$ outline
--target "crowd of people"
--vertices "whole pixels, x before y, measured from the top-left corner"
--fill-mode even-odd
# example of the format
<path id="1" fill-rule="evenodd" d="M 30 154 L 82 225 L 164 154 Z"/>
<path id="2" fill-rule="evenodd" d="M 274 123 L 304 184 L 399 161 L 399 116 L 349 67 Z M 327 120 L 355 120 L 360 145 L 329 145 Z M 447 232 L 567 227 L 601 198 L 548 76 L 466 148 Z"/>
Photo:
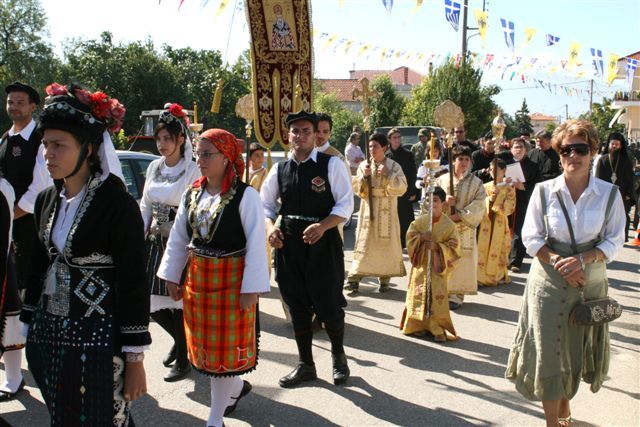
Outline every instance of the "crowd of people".
<path id="1" fill-rule="evenodd" d="M 167 104 L 153 131 L 160 157 L 149 165 L 140 206 L 127 192 L 110 135 L 121 127 L 125 107 L 103 92 L 91 92 L 77 85 L 50 84 L 36 123 L 32 116 L 41 103 L 38 91 L 20 82 L 7 86 L 7 112 L 14 123 L 0 143 L 0 236 L 2 294 L 0 300 L 0 347 L 6 378 L 0 385 L 0 400 L 13 399 L 25 385 L 20 369 L 24 347 L 30 369 L 46 403 L 53 425 L 132 425 L 131 402 L 147 392 L 143 360 L 151 342 L 149 317 L 171 336 L 173 343 L 162 363 L 169 368 L 164 381 L 181 381 L 192 369 L 210 378 L 211 402 L 207 426 L 219 426 L 253 386 L 240 376 L 255 370 L 259 352 L 259 297 L 270 290 L 271 266 L 292 329 L 300 361 L 278 384 L 287 389 L 318 378 L 311 347 L 315 330 L 323 327 L 331 343 L 333 384 L 347 384 L 350 374 L 344 343 L 346 297 L 360 293 L 363 278 L 377 277 L 380 292 L 389 291 L 393 278 L 410 276 L 400 328 L 403 335 L 430 336 L 439 343 L 459 339 L 449 311 L 462 308 L 465 296 L 478 293 L 478 287 L 509 283 L 509 272 L 520 272 L 525 255 L 534 257 L 506 374 L 527 399 L 542 401 L 548 425 L 570 424 L 570 402 L 582 377 L 597 392 L 606 376 L 609 350 L 607 325 L 582 328 L 561 320 L 578 299 L 580 287 L 593 299 L 607 294 L 605 262 L 614 259 L 628 233 L 630 209 L 636 199 L 625 136 L 613 132 L 595 163 L 600 141 L 591 122 L 570 119 L 552 133 L 536 133 L 537 147 L 532 149 L 528 134 L 507 142 L 490 136 L 475 142 L 467 140 L 465 127 L 454 128 L 450 147 L 422 128 L 412 149 L 404 148 L 398 128 L 366 136 L 364 153 L 358 128 L 350 136 L 343 156 L 330 142 L 333 123 L 329 114 L 298 111 L 286 116 L 291 156 L 267 170 L 264 166 L 264 149 L 252 143 L 246 163 L 234 135 L 223 129 L 207 129 L 193 140 L 181 105 Z M 359 203 L 352 263 L 345 278 L 343 223 L 352 216 L 356 199 Z M 431 155 L 438 165 L 437 177 L 425 168 Z M 506 173 L 518 163 L 523 180 Z"/>

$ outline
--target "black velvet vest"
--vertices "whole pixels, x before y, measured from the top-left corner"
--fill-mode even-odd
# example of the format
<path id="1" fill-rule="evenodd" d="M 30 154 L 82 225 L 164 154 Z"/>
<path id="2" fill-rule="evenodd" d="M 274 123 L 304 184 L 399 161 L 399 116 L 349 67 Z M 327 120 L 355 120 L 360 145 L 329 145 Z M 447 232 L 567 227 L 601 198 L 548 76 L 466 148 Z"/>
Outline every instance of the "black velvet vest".
<path id="1" fill-rule="evenodd" d="M 219 224 L 216 231 L 210 241 L 206 242 L 201 239 L 193 238 L 193 232 L 190 222 L 187 223 L 187 228 L 188 236 L 193 239 L 192 244 L 197 247 L 205 247 L 221 251 L 227 253 L 238 251 L 246 248 L 246 237 L 243 229 L 239 212 L 239 206 L 245 191 L 248 185 L 242 182 L 237 182 L 236 194 L 224 208 L 221 215 Z M 196 191 L 200 193 L 206 191 L 204 188 L 190 188 L 188 193 L 184 199 L 188 211 L 189 207 L 188 205 L 192 192 Z"/>
<path id="2" fill-rule="evenodd" d="M 331 156 L 318 152 L 315 162 L 311 159 L 298 164 L 292 158 L 278 166 L 278 180 L 281 202 L 280 215 L 292 215 L 325 218 L 330 214 L 335 203 L 328 177 L 328 166 Z"/>
<path id="3" fill-rule="evenodd" d="M 29 140 L 25 141 L 19 134 L 9 137 L 8 132 L 3 135 L 0 147 L 0 167 L 4 176 L 12 186 L 15 192 L 15 201 L 17 203 L 27 190 L 33 179 L 33 172 L 37 154 L 42 138 L 41 134 L 35 129 L 31 134 Z"/>

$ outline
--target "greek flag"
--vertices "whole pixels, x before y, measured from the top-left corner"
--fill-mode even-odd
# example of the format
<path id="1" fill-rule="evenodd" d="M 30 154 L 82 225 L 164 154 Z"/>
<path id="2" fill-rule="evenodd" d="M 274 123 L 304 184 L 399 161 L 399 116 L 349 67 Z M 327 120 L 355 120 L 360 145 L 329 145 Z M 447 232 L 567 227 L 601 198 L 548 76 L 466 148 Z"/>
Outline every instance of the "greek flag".
<path id="1" fill-rule="evenodd" d="M 596 77 L 602 78 L 604 76 L 603 71 L 603 62 L 602 53 L 601 49 L 591 48 L 592 59 L 594 68 L 595 69 Z"/>
<path id="2" fill-rule="evenodd" d="M 552 46 L 558 43 L 560 39 L 559 37 L 554 36 L 550 34 L 547 34 L 546 37 L 546 45 L 548 46 Z"/>
<path id="3" fill-rule="evenodd" d="M 393 5 L 393 0 L 382 0 L 384 6 L 388 14 L 391 14 L 391 12 Z"/>
<path id="4" fill-rule="evenodd" d="M 515 43 L 514 40 L 515 36 L 514 27 L 514 23 L 505 19 L 501 18 L 501 24 L 504 34 L 505 42 L 508 48 L 513 51 L 515 47 Z"/>
<path id="5" fill-rule="evenodd" d="M 627 82 L 629 85 L 631 87 L 635 73 L 636 69 L 637 69 L 638 61 L 635 59 L 627 58 L 627 67 L 626 72 L 627 70 L 626 78 Z"/>
<path id="6" fill-rule="evenodd" d="M 458 31 L 459 25 L 460 12 L 461 8 L 460 3 L 449 0 L 444 0 L 445 6 L 445 16 L 447 21 L 451 24 L 455 31 Z"/>

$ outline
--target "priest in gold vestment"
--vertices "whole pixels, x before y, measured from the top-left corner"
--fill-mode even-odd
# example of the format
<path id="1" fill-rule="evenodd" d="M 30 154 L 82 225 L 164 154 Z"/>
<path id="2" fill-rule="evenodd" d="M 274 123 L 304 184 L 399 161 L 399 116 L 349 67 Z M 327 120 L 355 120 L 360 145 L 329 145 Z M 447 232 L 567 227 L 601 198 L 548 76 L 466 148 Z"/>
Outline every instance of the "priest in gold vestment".
<path id="1" fill-rule="evenodd" d="M 477 266 L 478 258 L 476 236 L 476 230 L 485 214 L 485 205 L 486 193 L 482 181 L 470 172 L 471 152 L 469 148 L 464 146 L 457 146 L 452 149 L 454 193 L 450 195 L 449 178 L 451 172 L 439 177 L 437 182 L 447 193 L 447 203 L 456 209 L 454 214 L 449 208 L 444 209 L 445 213 L 456 223 L 459 235 L 461 247 L 460 258 L 452 272 L 448 285 L 450 308 L 455 310 L 462 306 L 464 295 L 477 294 Z"/>
<path id="2" fill-rule="evenodd" d="M 480 224 L 478 238 L 478 281 L 480 285 L 495 286 L 500 283 L 509 283 L 510 279 L 508 274 L 509 262 L 509 255 L 511 248 L 511 237 L 509 226 L 508 216 L 512 214 L 515 209 L 516 197 L 515 189 L 508 178 L 505 182 L 506 163 L 501 159 L 491 163 L 490 170 L 495 180 L 484 184 L 487 195 L 486 204 L 487 213 Z M 493 170 L 497 162 L 497 170 Z"/>
<path id="3" fill-rule="evenodd" d="M 354 191 L 362 200 L 359 212 L 351 268 L 348 274 L 348 284 L 345 289 L 354 292 L 358 292 L 360 280 L 364 277 L 379 277 L 380 292 L 388 291 L 390 277 L 402 277 L 406 275 L 400 236 L 400 226 L 397 208 L 397 198 L 405 193 L 408 183 L 400 165 L 384 155 L 389 142 L 384 134 L 376 133 L 369 137 L 369 148 L 372 161 L 361 163 L 352 182 Z M 372 178 L 370 188 L 366 177 Z M 373 219 L 370 216 L 370 201 L 373 215 Z"/>
<path id="4" fill-rule="evenodd" d="M 432 229 L 429 234 L 429 214 L 424 214 L 420 216 L 410 224 L 407 234 L 407 249 L 412 264 L 404 311 L 402 317 L 400 328 L 404 334 L 420 336 L 427 332 L 431 333 L 437 342 L 446 342 L 448 332 L 452 339 L 458 338 L 451 319 L 448 300 L 447 282 L 451 271 L 456 261 L 459 257 L 459 239 L 456 224 L 445 215 L 441 215 L 446 199 L 446 194 L 442 188 L 435 187 L 433 197 L 433 212 Z M 431 249 L 431 270 L 427 270 L 428 249 Z"/>

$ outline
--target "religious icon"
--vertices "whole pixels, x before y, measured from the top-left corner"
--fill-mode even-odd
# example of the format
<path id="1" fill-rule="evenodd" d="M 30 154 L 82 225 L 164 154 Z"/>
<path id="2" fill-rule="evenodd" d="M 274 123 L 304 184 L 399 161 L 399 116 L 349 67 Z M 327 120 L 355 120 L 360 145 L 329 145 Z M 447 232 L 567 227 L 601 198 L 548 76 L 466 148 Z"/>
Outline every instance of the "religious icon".
<path id="1" fill-rule="evenodd" d="M 21 147 L 19 146 L 14 146 L 12 150 L 12 156 L 15 157 L 20 157 L 22 153 Z"/>
<path id="2" fill-rule="evenodd" d="M 282 1 L 272 2 L 265 1 L 264 5 L 267 24 L 271 26 L 270 41 L 270 46 L 272 50 L 296 50 L 296 40 L 295 23 L 291 1 L 281 0 Z"/>

